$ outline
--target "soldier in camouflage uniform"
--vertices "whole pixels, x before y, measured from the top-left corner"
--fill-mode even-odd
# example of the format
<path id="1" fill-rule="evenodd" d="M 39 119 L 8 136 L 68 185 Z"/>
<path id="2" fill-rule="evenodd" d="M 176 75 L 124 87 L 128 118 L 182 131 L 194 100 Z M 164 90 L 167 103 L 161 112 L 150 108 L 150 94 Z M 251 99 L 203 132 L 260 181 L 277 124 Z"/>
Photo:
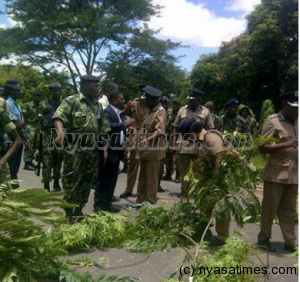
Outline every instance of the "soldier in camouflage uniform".
<path id="1" fill-rule="evenodd" d="M 25 129 L 29 147 L 28 149 L 24 151 L 24 160 L 25 164 L 24 169 L 27 170 L 35 170 L 35 166 L 33 163 L 34 155 L 36 147 L 36 132 L 40 130 L 40 123 L 39 119 L 40 109 L 40 105 L 42 98 L 42 93 L 35 91 L 33 94 L 33 101 L 24 104 L 23 109 L 23 114 L 25 122 Z"/>
<path id="2" fill-rule="evenodd" d="M 251 117 L 251 113 L 249 107 L 247 106 L 242 106 L 239 111 L 239 113 L 238 118 L 241 124 L 241 133 L 249 133 L 253 136 L 257 134 L 258 130 L 258 124 L 255 118 Z"/>
<path id="3" fill-rule="evenodd" d="M 73 209 L 69 208 L 65 209 L 67 217 L 78 216 L 82 216 L 82 210 L 88 199 L 95 178 L 96 178 L 99 159 L 99 153 L 96 147 L 101 142 L 97 142 L 100 134 L 109 132 L 110 128 L 105 118 L 102 107 L 97 100 L 99 93 L 99 78 L 92 75 L 86 75 L 81 78 L 80 89 L 80 93 L 65 98 L 55 113 L 53 118 L 58 135 L 55 140 L 56 146 L 62 146 L 65 140 L 68 142 L 68 147 L 64 147 L 64 167 L 62 177 L 64 191 L 66 192 L 65 200 L 69 203 L 78 205 Z M 102 148 L 104 163 L 108 156 L 107 148 Z"/>
<path id="4" fill-rule="evenodd" d="M 59 184 L 59 180 L 61 177 L 61 170 L 63 158 L 63 152 L 56 149 L 51 145 L 53 141 L 54 127 L 52 120 L 52 118 L 56 110 L 59 106 L 61 102 L 60 98 L 61 94 L 61 87 L 59 83 L 51 83 L 48 87 L 51 95 L 50 99 L 41 103 L 40 110 L 41 125 L 43 142 L 42 162 L 43 166 L 42 174 L 43 178 L 44 188 L 50 191 L 50 182 L 54 179 L 53 188 L 56 191 L 61 191 L 61 188 Z M 51 149 L 48 148 L 51 147 Z"/>
<path id="5" fill-rule="evenodd" d="M 216 124 L 218 131 L 219 131 L 224 134 L 224 132 L 230 133 L 237 132 L 241 132 L 241 123 L 239 119 L 238 118 L 237 110 L 239 105 L 239 101 L 238 100 L 233 98 L 234 99 L 230 99 L 225 103 L 224 108 L 226 109 L 226 113 L 224 115 L 220 116 L 217 125 Z"/>
<path id="6" fill-rule="evenodd" d="M 10 176 L 9 169 L 7 163 L 7 162 L 17 151 L 21 144 L 21 139 L 18 133 L 17 132 L 15 124 L 11 121 L 8 115 L 5 111 L 4 109 L 0 108 L 0 185 L 10 180 Z M 9 139 L 13 142 L 12 144 L 6 152 L 5 147 L 5 143 L 4 136 L 5 132 L 8 135 Z"/>
<path id="7" fill-rule="evenodd" d="M 165 180 L 169 180 L 168 181 L 172 180 L 172 175 L 174 171 L 174 165 L 175 167 L 175 182 L 178 183 L 180 182 L 179 169 L 179 156 L 177 152 L 173 152 L 168 148 L 166 152 L 166 157 L 165 161 L 166 169 L 166 173 L 164 177 L 161 179 Z M 180 101 L 177 97 L 172 100 L 172 110 L 168 115 L 168 124 L 166 130 L 166 132 L 168 136 L 168 140 L 170 140 L 170 136 L 172 133 L 172 125 L 175 121 L 178 112 L 180 108 Z"/>

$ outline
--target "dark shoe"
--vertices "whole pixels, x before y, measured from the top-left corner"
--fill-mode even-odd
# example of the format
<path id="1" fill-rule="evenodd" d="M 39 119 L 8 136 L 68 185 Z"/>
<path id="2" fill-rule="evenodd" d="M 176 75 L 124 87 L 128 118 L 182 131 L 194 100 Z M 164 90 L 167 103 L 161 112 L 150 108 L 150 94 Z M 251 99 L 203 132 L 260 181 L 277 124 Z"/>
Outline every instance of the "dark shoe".
<path id="1" fill-rule="evenodd" d="M 138 209 L 144 206 L 143 205 L 142 203 L 129 203 L 128 202 L 127 207 L 132 208 Z"/>
<path id="2" fill-rule="evenodd" d="M 178 177 L 179 178 L 175 178 L 175 183 L 180 183 L 180 178 Z"/>
<path id="3" fill-rule="evenodd" d="M 113 196 L 111 202 L 119 202 L 121 200 L 115 196 Z"/>
<path id="4" fill-rule="evenodd" d="M 167 174 L 163 177 L 162 176 L 162 180 L 168 181 L 172 181 L 172 179 L 171 175 Z"/>
<path id="5" fill-rule="evenodd" d="M 121 209 L 113 206 L 112 205 L 108 207 L 95 207 L 94 210 L 96 212 L 100 212 L 104 211 L 113 213 L 117 213 L 121 211 Z"/>
<path id="6" fill-rule="evenodd" d="M 124 198 L 131 197 L 133 196 L 131 192 L 127 191 L 124 191 L 121 195 L 120 193 L 120 198 Z"/>
<path id="7" fill-rule="evenodd" d="M 32 166 L 29 162 L 25 162 L 24 170 L 34 171 L 35 170 L 35 166 Z"/>
<path id="8" fill-rule="evenodd" d="M 158 192 L 160 193 L 165 192 L 165 189 L 162 188 L 160 184 L 158 187 Z"/>
<path id="9" fill-rule="evenodd" d="M 45 182 L 47 183 L 44 183 L 44 189 L 46 189 L 49 193 L 50 191 L 50 186 L 49 182 Z"/>
<path id="10" fill-rule="evenodd" d="M 297 251 L 298 250 L 298 246 L 292 245 L 284 245 L 284 250 L 288 252 L 293 253 Z"/>
<path id="11" fill-rule="evenodd" d="M 269 240 L 270 239 L 266 239 L 266 240 L 259 242 L 257 244 L 258 247 L 269 252 L 276 252 L 276 249 L 274 248 Z"/>
<path id="12" fill-rule="evenodd" d="M 61 186 L 60 188 L 59 180 L 54 180 L 53 189 L 55 191 L 62 191 Z"/>
<path id="13" fill-rule="evenodd" d="M 124 168 L 118 173 L 128 173 L 128 170 L 125 168 Z"/>
<path id="14" fill-rule="evenodd" d="M 217 238 L 218 237 L 213 237 L 211 241 L 210 240 L 210 245 L 213 246 L 223 246 L 225 243 L 225 241 Z"/>

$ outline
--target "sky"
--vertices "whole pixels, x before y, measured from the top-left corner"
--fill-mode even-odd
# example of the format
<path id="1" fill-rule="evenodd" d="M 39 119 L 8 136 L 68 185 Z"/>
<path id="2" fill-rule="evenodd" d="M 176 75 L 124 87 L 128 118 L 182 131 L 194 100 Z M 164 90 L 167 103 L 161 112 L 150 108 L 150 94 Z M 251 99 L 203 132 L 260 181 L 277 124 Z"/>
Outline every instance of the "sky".
<path id="1" fill-rule="evenodd" d="M 153 0 L 153 3 L 162 6 L 159 17 L 152 17 L 148 24 L 150 28 L 161 31 L 156 36 L 162 39 L 170 39 L 176 42 L 180 42 L 184 45 L 188 45 L 188 48 L 181 48 L 174 52 L 175 55 L 184 57 L 180 59 L 178 64 L 187 71 L 190 71 L 202 54 L 213 53 L 217 52 L 220 46 L 223 41 L 229 41 L 243 32 L 246 28 L 246 20 L 245 16 L 253 11 L 255 6 L 260 4 L 261 0 Z M 0 14 L 0 27 L 6 27 L 12 24 L 11 20 Z M 0 10 L 3 10 L 4 5 L 4 1 L 0 0 Z"/>

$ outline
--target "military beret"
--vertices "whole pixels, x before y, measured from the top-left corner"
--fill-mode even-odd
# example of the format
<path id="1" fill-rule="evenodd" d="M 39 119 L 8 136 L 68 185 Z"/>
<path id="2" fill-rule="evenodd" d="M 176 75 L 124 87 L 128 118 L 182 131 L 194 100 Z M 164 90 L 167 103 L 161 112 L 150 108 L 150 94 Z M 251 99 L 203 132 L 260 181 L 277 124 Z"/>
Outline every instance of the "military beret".
<path id="1" fill-rule="evenodd" d="M 178 98 L 174 98 L 172 101 L 172 103 L 176 103 L 179 104 L 180 103 L 180 99 Z"/>
<path id="2" fill-rule="evenodd" d="M 81 81 L 81 82 L 94 83 L 98 83 L 100 82 L 100 78 L 92 75 L 85 75 L 80 77 Z"/>
<path id="3" fill-rule="evenodd" d="M 18 90 L 22 89 L 20 87 L 19 81 L 16 79 L 9 79 L 11 80 L 7 80 L 4 86 L 7 88 L 14 89 L 14 90 Z"/>
<path id="4" fill-rule="evenodd" d="M 240 104 L 238 100 L 234 98 L 232 98 L 228 100 L 224 105 L 225 108 L 236 106 L 240 106 L 238 105 Z"/>
<path id="5" fill-rule="evenodd" d="M 34 91 L 33 94 L 33 96 L 40 96 L 40 97 L 44 95 L 42 93 L 38 91 Z"/>
<path id="6" fill-rule="evenodd" d="M 294 107 L 298 107 L 298 91 L 290 91 L 292 92 L 288 92 L 281 94 L 280 93 L 280 98 L 285 101 L 287 101 L 290 106 Z"/>
<path id="7" fill-rule="evenodd" d="M 148 85 L 143 88 L 144 93 L 142 97 L 140 98 L 145 99 L 148 97 L 154 99 L 158 99 L 162 96 L 162 92 L 159 90 L 151 86 Z"/>
<path id="8" fill-rule="evenodd" d="M 51 89 L 61 89 L 61 85 L 59 83 L 55 82 L 56 83 L 52 83 L 48 85 L 48 88 Z"/>
<path id="9" fill-rule="evenodd" d="M 182 135 L 186 134 L 190 132 L 190 129 L 193 123 L 197 121 L 193 118 L 186 118 L 182 120 L 179 127 L 179 130 Z"/>
<path id="10" fill-rule="evenodd" d="M 203 94 L 204 93 L 199 91 L 193 90 L 189 90 L 189 95 L 188 93 L 187 99 L 192 100 L 196 99 L 197 98 L 202 96 Z"/>
<path id="11" fill-rule="evenodd" d="M 169 98 L 166 96 L 162 95 L 160 98 L 160 102 L 169 102 Z"/>

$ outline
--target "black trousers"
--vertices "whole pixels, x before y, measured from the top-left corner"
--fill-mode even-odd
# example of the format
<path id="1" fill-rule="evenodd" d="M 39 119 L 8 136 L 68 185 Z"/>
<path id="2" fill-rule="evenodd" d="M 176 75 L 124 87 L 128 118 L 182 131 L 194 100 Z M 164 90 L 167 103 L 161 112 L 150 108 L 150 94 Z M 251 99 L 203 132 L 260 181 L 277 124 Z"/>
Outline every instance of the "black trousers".
<path id="1" fill-rule="evenodd" d="M 99 165 L 98 172 L 98 176 L 95 182 L 94 189 L 95 187 L 94 204 L 94 208 L 108 207 L 112 204 L 111 203 L 117 182 L 119 171 L 119 167 L 120 161 L 119 159 L 115 162 L 110 162 L 108 159 L 105 164 L 103 164 L 103 160 L 100 160 Z"/>
<path id="2" fill-rule="evenodd" d="M 15 154 L 11 159 L 12 160 L 8 161 L 10 173 L 11 180 L 18 180 L 18 174 L 22 158 L 23 147 L 23 143 L 19 148 Z M 19 188 L 19 184 L 12 184 L 12 188 L 15 189 L 15 188 Z"/>

